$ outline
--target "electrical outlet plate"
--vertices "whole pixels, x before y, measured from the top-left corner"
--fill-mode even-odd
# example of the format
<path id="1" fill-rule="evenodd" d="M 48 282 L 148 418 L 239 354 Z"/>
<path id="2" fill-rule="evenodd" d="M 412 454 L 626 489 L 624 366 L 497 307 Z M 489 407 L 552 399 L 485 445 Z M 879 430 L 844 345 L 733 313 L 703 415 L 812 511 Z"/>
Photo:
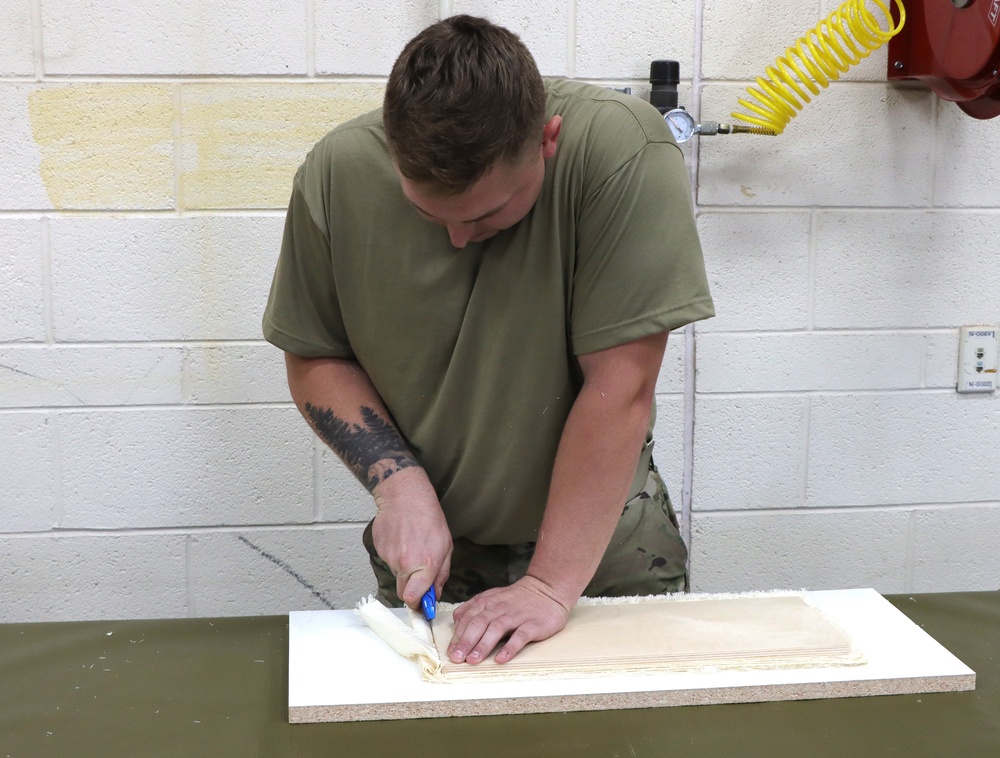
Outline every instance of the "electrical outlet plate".
<path id="1" fill-rule="evenodd" d="M 993 392 L 997 389 L 998 366 L 998 337 L 1000 330 L 997 326 L 967 326 L 960 329 L 958 380 L 957 391 L 963 393 Z"/>

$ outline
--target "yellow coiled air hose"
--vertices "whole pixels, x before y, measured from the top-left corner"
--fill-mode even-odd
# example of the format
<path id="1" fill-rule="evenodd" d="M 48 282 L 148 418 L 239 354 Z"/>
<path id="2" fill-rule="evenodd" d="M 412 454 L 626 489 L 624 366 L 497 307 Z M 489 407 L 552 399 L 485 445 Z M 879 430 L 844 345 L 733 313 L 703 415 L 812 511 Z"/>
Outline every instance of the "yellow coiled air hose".
<path id="1" fill-rule="evenodd" d="M 866 6 L 866 0 L 846 0 L 841 5 L 776 59 L 775 64 L 766 69 L 766 78 L 758 77 L 756 83 L 760 89 L 748 86 L 747 94 L 760 102 L 739 98 L 738 103 L 757 116 L 733 112 L 732 117 L 753 126 L 739 130 L 768 135 L 781 134 L 788 123 L 810 98 L 809 92 L 814 96 L 845 72 L 885 44 L 902 29 L 905 22 L 905 11 L 901 0 L 895 0 L 900 20 L 894 25 L 888 3 L 881 0 L 872 0 L 888 21 L 888 29 L 884 32 L 875 16 Z"/>

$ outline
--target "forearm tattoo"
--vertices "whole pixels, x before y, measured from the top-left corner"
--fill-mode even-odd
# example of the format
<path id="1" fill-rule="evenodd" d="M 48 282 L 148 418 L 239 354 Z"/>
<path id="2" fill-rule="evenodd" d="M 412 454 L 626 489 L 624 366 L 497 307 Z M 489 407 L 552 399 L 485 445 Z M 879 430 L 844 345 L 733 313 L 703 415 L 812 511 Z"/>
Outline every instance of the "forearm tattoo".
<path id="1" fill-rule="evenodd" d="M 360 407 L 363 425 L 347 422 L 339 418 L 328 408 L 319 408 L 307 402 L 304 407 L 308 417 L 320 438 L 338 455 L 369 492 L 398 470 L 419 465 L 397 429 L 379 416 L 373 408 L 366 406 Z"/>

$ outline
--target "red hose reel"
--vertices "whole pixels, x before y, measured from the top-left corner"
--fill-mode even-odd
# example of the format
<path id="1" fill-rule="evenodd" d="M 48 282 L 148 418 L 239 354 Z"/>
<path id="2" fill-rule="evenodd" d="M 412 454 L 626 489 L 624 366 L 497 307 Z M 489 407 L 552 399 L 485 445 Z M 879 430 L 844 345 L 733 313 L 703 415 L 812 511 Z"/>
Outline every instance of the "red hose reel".
<path id="1" fill-rule="evenodd" d="M 888 80 L 920 79 L 943 99 L 955 102 L 966 114 L 979 119 L 988 119 L 1000 115 L 1000 0 L 905 0 L 906 20 L 902 31 L 890 40 L 888 50 Z M 894 18 L 898 19 L 898 11 L 893 4 Z"/>

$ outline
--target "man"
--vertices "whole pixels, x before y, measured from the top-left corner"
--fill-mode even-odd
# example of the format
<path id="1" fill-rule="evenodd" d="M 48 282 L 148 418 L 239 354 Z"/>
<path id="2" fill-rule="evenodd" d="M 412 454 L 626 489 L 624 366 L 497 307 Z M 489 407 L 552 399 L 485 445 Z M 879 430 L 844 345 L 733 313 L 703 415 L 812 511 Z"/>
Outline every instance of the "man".
<path id="1" fill-rule="evenodd" d="M 390 74 L 383 109 L 343 124 L 318 143 L 296 175 L 283 242 L 264 322 L 265 337 L 286 352 L 289 388 L 303 416 L 373 494 L 378 512 L 364 535 L 384 603 L 415 606 L 432 584 L 444 601 L 460 602 L 450 660 L 479 663 L 506 637 L 494 660 L 506 663 L 525 645 L 560 631 L 579 596 L 649 594 L 684 589 L 686 552 L 650 452 L 654 387 L 669 330 L 713 314 L 681 154 L 656 110 L 637 99 L 581 83 L 542 80 L 531 55 L 515 35 L 484 20 L 460 15 L 436 23 L 408 43 Z"/>

